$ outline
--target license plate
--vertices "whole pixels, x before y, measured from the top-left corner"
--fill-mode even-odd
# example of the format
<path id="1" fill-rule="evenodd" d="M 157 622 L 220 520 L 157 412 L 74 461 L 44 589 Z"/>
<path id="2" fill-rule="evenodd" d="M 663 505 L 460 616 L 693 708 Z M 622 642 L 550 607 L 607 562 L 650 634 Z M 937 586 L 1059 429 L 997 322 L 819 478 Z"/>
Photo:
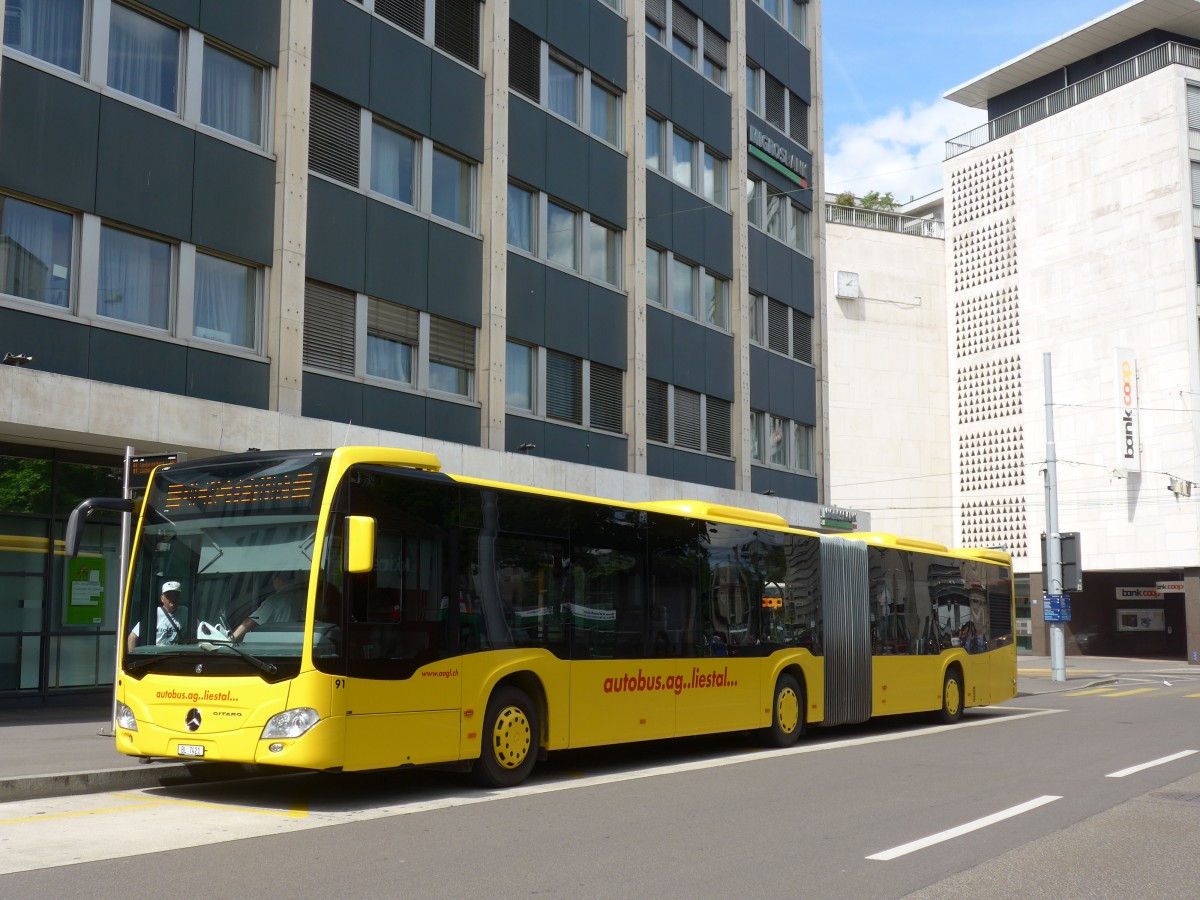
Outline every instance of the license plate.
<path id="1" fill-rule="evenodd" d="M 178 745 L 177 752 L 179 756 L 190 757 L 203 757 L 205 750 L 204 745 L 194 745 L 183 744 Z"/>

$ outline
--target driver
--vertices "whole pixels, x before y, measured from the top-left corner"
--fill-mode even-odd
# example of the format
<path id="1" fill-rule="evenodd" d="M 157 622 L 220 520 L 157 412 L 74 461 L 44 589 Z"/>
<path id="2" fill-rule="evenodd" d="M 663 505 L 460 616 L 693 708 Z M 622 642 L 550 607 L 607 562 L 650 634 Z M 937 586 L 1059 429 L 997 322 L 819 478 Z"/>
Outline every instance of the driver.
<path id="1" fill-rule="evenodd" d="M 237 626 L 230 636 L 230 640 L 238 642 L 249 632 L 262 625 L 275 622 L 303 622 L 305 613 L 306 599 L 305 583 L 295 578 L 294 572 L 277 572 L 272 577 L 273 591 L 260 606 Z"/>

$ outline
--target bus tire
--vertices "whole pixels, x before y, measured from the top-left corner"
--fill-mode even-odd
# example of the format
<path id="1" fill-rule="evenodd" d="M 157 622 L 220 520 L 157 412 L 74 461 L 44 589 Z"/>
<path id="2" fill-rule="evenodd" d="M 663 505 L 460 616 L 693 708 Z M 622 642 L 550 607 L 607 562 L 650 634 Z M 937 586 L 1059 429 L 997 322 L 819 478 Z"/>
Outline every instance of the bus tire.
<path id="1" fill-rule="evenodd" d="M 940 714 L 941 721 L 946 724 L 952 724 L 959 721 L 962 717 L 964 705 L 964 694 L 962 677 L 958 670 L 952 668 L 947 671 L 944 681 Z"/>
<path id="2" fill-rule="evenodd" d="M 790 747 L 797 742 L 804 732 L 806 701 L 804 691 L 795 677 L 788 673 L 783 673 L 777 681 L 772 700 L 772 724 L 762 734 L 768 746 L 780 748 Z"/>
<path id="3" fill-rule="evenodd" d="M 512 686 L 501 686 L 493 693 L 488 702 L 483 728 L 481 754 L 473 767 L 473 775 L 482 786 L 494 788 L 514 787 L 524 781 L 534 768 L 539 749 L 540 733 L 536 708 L 526 692 Z"/>

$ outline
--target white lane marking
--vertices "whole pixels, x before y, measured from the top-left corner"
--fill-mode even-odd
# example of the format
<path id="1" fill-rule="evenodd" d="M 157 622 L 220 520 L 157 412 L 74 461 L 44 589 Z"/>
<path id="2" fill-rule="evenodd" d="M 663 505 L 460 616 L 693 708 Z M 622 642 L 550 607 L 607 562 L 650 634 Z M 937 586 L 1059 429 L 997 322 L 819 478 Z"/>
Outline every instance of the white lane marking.
<path id="1" fill-rule="evenodd" d="M 412 799 L 366 808 L 308 808 L 303 816 L 261 814 L 263 810 L 248 803 L 242 808 L 227 799 L 211 805 L 204 800 L 157 802 L 161 789 L 147 789 L 147 807 L 143 810 L 116 810 L 116 800 L 131 800 L 141 792 L 82 795 L 34 801 L 13 801 L 2 805 L 6 820 L 0 823 L 0 875 L 74 863 L 88 862 L 213 844 L 221 841 L 301 831 L 355 822 L 368 821 L 662 776 L 925 736 L 955 729 L 1004 724 L 1028 718 L 1061 713 L 1065 710 L 1002 706 L 995 709 L 1014 714 L 902 732 L 795 746 L 785 750 L 768 750 L 642 768 L 587 777 L 569 776 L 507 789 Z"/>
<path id="2" fill-rule="evenodd" d="M 1196 753 L 1196 750 L 1185 750 L 1172 755 L 1110 773 L 1105 777 L 1112 778 L 1122 778 L 1153 767 L 1171 762 L 1188 756 Z"/>
<path id="3" fill-rule="evenodd" d="M 1062 798 L 1054 795 L 1045 795 L 1019 805 L 964 824 L 867 857 L 871 860 L 888 861 L 983 828 L 1027 812 Z"/>

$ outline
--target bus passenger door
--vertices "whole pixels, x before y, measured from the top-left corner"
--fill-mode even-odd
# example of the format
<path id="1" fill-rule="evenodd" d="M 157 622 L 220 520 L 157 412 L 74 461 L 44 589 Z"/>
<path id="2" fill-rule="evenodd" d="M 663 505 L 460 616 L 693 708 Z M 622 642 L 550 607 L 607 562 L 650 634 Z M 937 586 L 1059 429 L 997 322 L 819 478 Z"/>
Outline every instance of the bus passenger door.
<path id="1" fill-rule="evenodd" d="M 461 672 L 455 653 L 458 642 L 447 626 L 448 596 L 452 589 L 447 572 L 455 552 L 454 544 L 434 518 L 453 505 L 452 488 L 442 483 L 367 471 L 350 483 L 350 512 L 370 512 L 376 521 L 374 565 L 369 572 L 347 574 L 343 606 L 346 676 L 334 692 L 334 707 L 346 716 L 346 770 L 452 761 L 458 758 L 461 699 Z"/>

